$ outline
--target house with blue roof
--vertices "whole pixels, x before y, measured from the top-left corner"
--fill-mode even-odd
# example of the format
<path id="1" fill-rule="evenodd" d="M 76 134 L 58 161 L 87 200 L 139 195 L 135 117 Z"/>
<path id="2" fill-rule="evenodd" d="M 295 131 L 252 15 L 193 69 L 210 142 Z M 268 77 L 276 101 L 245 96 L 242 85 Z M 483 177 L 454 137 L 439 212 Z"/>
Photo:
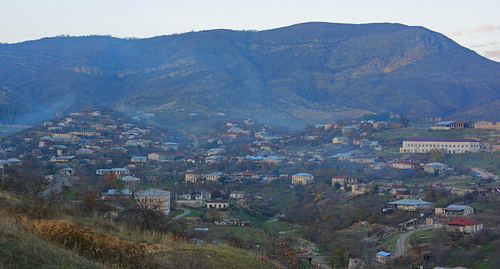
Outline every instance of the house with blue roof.
<path id="1" fill-rule="evenodd" d="M 390 253 L 382 251 L 381 251 L 377 253 L 376 254 L 376 261 L 383 264 L 387 264 L 393 261 L 396 257 Z"/>
<path id="2" fill-rule="evenodd" d="M 313 182 L 314 178 L 314 176 L 310 174 L 306 173 L 298 173 L 293 175 L 292 176 L 292 185 L 295 185 L 300 184 L 305 185 Z"/>

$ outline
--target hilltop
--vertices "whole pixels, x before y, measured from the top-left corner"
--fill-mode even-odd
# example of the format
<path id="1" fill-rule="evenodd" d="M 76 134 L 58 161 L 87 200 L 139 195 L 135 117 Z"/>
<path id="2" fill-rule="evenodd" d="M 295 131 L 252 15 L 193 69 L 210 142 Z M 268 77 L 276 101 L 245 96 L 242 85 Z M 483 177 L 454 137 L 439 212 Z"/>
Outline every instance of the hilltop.
<path id="1" fill-rule="evenodd" d="M 66 111 L 86 105 L 115 105 L 123 110 L 138 109 L 151 112 L 210 113 L 222 111 L 228 114 L 248 117 L 306 122 L 313 120 L 351 118 L 384 111 L 409 113 L 417 116 L 485 118 L 496 120 L 498 116 L 496 103 L 500 100 L 500 64 L 489 60 L 459 45 L 443 35 L 424 28 L 385 23 L 356 25 L 317 22 L 301 24 L 264 31 L 213 30 L 141 39 L 121 39 L 104 36 L 70 37 L 57 37 L 0 46 L 0 73 L 1 117 L 4 122 L 38 121 L 60 111 Z"/>

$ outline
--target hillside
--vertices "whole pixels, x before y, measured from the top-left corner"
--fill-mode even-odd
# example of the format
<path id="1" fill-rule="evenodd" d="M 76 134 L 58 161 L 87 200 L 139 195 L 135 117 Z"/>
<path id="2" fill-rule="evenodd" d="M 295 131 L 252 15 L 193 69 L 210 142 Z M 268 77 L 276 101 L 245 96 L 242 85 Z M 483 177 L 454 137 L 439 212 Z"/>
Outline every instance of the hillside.
<path id="1" fill-rule="evenodd" d="M 411 113 L 416 117 L 442 117 L 499 120 L 496 103 L 500 100 L 500 64 L 489 60 L 457 44 L 443 35 L 423 28 L 387 23 L 358 25 L 323 23 L 305 23 L 277 29 L 255 32 L 249 31 L 214 30 L 142 39 L 128 40 L 102 36 L 76 37 L 57 37 L 0 46 L 0 89 L 1 117 L 4 122 L 38 121 L 59 111 L 69 111 L 89 104 L 94 106 L 113 105 L 125 110 L 132 109 L 151 111 L 208 113 L 222 111 L 229 115 L 267 119 L 305 121 L 318 121 L 360 116 L 366 113 L 387 111 Z"/>
<path id="2" fill-rule="evenodd" d="M 45 200 L 38 200 L 25 194 L 21 196 L 5 191 L 0 191 L 0 201 L 3 205 L 0 209 L 0 268 L 7 268 L 228 268 L 278 268 L 277 263 L 263 258 L 251 251 L 229 246 L 225 244 L 195 244 L 176 238 L 172 234 L 149 230 L 131 229 L 108 218 L 100 217 L 96 214 L 92 216 L 86 216 L 67 203 L 59 201 L 54 204 Z"/>

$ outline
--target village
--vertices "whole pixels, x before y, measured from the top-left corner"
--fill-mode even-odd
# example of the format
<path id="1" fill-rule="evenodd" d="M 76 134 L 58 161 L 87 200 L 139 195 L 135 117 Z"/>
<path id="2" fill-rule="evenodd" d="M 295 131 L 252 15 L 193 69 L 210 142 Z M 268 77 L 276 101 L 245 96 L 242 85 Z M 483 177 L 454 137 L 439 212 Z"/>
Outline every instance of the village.
<path id="1" fill-rule="evenodd" d="M 383 267 L 389 264 L 425 266 L 451 264 L 474 246 L 490 250 L 469 258 L 477 264 L 500 266 L 498 229 L 500 225 L 500 183 L 496 180 L 499 172 L 500 123 L 481 121 L 475 123 L 466 120 L 417 123 L 409 125 L 407 117 L 394 114 L 384 121 L 369 119 L 310 125 L 300 130 L 291 130 L 279 125 L 265 124 L 249 119 L 231 119 L 221 112 L 213 116 L 213 129 L 191 133 L 186 129 L 165 129 L 156 122 L 154 115 L 127 115 L 109 108 L 87 107 L 80 111 L 20 132 L 1 141 L 0 165 L 3 183 L 31 166 L 38 166 L 44 172 L 39 194 L 48 199 L 57 193 L 71 200 L 78 200 L 89 193 L 95 193 L 95 202 L 106 204 L 106 213 L 112 218 L 127 210 L 122 201 L 131 201 L 144 207 L 155 209 L 176 220 L 188 223 L 195 242 L 218 242 L 238 238 L 245 247 L 257 249 L 271 239 L 261 234 L 274 231 L 277 237 L 300 237 L 299 248 L 310 249 L 306 257 L 317 263 L 352 268 Z M 199 116 L 191 113 L 190 118 Z"/>

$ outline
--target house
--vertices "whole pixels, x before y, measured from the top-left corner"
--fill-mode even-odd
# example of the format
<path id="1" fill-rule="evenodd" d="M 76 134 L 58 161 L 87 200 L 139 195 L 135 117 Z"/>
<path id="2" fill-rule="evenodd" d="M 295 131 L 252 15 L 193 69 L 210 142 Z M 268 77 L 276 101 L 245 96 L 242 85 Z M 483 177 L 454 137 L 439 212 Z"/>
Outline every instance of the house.
<path id="1" fill-rule="evenodd" d="M 207 202 L 207 208 L 210 209 L 214 208 L 215 209 L 222 209 L 227 208 L 229 207 L 229 203 L 227 201 L 223 200 L 212 200 Z"/>
<path id="2" fill-rule="evenodd" d="M 170 192 L 160 189 L 152 188 L 145 190 L 139 191 L 134 194 L 135 200 L 138 204 L 145 208 L 161 211 L 166 215 L 170 212 Z"/>
<path id="3" fill-rule="evenodd" d="M 355 162 L 361 164 L 365 164 L 374 163 L 376 159 L 376 157 L 370 156 L 354 156 L 349 159 L 350 162 Z"/>
<path id="4" fill-rule="evenodd" d="M 220 163 L 224 161 L 224 157 L 223 157 L 219 155 L 211 155 L 213 156 L 209 156 L 204 159 L 204 163 L 207 164 L 211 164 Z"/>
<path id="5" fill-rule="evenodd" d="M 437 171 L 439 174 L 443 172 L 453 170 L 453 167 L 447 165 L 442 163 L 436 162 L 431 162 L 424 165 L 424 171 L 428 173 L 434 174 Z"/>
<path id="6" fill-rule="evenodd" d="M 415 169 L 420 167 L 420 163 L 408 161 L 399 161 L 392 164 L 393 168 L 400 169 L 405 169 L 403 170 L 410 169 Z"/>
<path id="7" fill-rule="evenodd" d="M 467 120 L 462 120 L 460 121 L 442 121 L 435 124 L 431 126 L 431 129 L 434 130 L 443 130 L 462 129 L 469 128 L 474 126 L 475 125 L 471 122 Z"/>
<path id="8" fill-rule="evenodd" d="M 304 136 L 304 139 L 307 140 L 315 140 L 321 137 L 322 135 L 323 137 L 323 134 L 319 132 L 315 132 Z"/>
<path id="9" fill-rule="evenodd" d="M 475 209 L 467 205 L 449 205 L 448 207 L 444 208 L 435 208 L 435 213 L 436 215 L 455 216 L 460 216 L 460 217 L 473 214 Z"/>
<path id="10" fill-rule="evenodd" d="M 340 175 L 332 178 L 332 185 L 333 187 L 335 183 L 338 183 L 342 185 L 351 185 L 359 183 L 359 178 L 351 175 Z"/>
<path id="11" fill-rule="evenodd" d="M 206 175 L 206 180 L 216 181 L 217 180 L 222 177 L 226 176 L 226 174 L 221 172 L 214 172 Z"/>
<path id="12" fill-rule="evenodd" d="M 218 220 L 215 220 L 214 223 L 215 225 L 219 225 L 234 226 L 248 227 L 250 226 L 250 222 L 248 221 L 242 221 L 238 219 L 222 219 Z"/>
<path id="13" fill-rule="evenodd" d="M 100 169 L 96 170 L 96 175 L 106 175 L 112 172 L 118 176 L 118 177 L 123 176 L 129 175 L 131 171 L 125 168 L 113 168 L 111 169 Z"/>
<path id="14" fill-rule="evenodd" d="M 212 148 L 207 151 L 207 154 L 208 156 L 217 155 L 223 154 L 227 151 L 225 149 L 221 148 Z"/>
<path id="15" fill-rule="evenodd" d="M 226 131 L 226 133 L 231 134 L 243 134 L 248 135 L 250 134 L 250 130 L 244 130 L 240 128 L 234 127 L 230 128 Z"/>
<path id="16" fill-rule="evenodd" d="M 347 126 L 342 128 L 342 133 L 348 133 L 352 131 L 353 132 L 355 132 L 359 130 L 359 128 L 354 126 Z"/>
<path id="17" fill-rule="evenodd" d="M 121 190 L 109 189 L 108 192 L 107 192 L 102 195 L 102 199 L 105 200 L 111 200 L 130 199 L 132 196 L 132 194 L 130 190 L 128 189 Z"/>
<path id="18" fill-rule="evenodd" d="M 247 180 L 254 179 L 259 179 L 261 176 L 261 174 L 257 172 L 243 172 L 238 175 L 238 177 L 241 179 Z"/>
<path id="19" fill-rule="evenodd" d="M 147 163 L 147 157 L 143 156 L 135 156 L 131 158 L 131 162 L 134 163 L 148 164 Z"/>
<path id="20" fill-rule="evenodd" d="M 479 121 L 474 124 L 474 128 L 479 129 L 500 129 L 500 122 L 493 122 L 483 121 Z"/>
<path id="21" fill-rule="evenodd" d="M 264 163 L 272 165 L 272 164 L 276 165 L 280 165 L 284 163 L 285 159 L 285 158 L 277 156 L 267 156 L 262 159 L 261 163 Z"/>
<path id="22" fill-rule="evenodd" d="M 460 232 L 466 234 L 473 234 L 483 229 L 483 224 L 477 221 L 471 219 L 465 218 L 458 218 L 446 223 L 446 228 L 451 231 L 454 232 Z"/>
<path id="23" fill-rule="evenodd" d="M 73 160 L 75 156 L 57 156 L 59 157 L 52 156 L 50 161 L 54 163 L 64 163 L 69 162 Z"/>
<path id="24" fill-rule="evenodd" d="M 373 190 L 378 186 L 380 192 L 380 188 L 381 184 L 375 183 L 370 183 L 368 184 L 363 184 L 359 185 L 357 184 L 351 185 L 351 190 L 353 195 L 361 195 L 369 193 L 372 189 Z M 342 188 L 347 191 L 348 191 L 348 188 L 346 187 Z"/>
<path id="25" fill-rule="evenodd" d="M 412 139 L 408 139 L 403 141 L 403 145 L 400 149 L 400 153 L 429 153 L 431 150 L 435 149 L 443 151 L 447 153 L 455 154 L 456 153 L 479 152 L 481 148 L 481 144 L 480 141 L 473 139 L 437 139 L 417 138 Z"/>
<path id="26" fill-rule="evenodd" d="M 340 154 L 336 154 L 330 157 L 330 159 L 336 159 L 341 161 L 348 160 L 353 157 L 355 156 L 351 153 L 338 153 Z"/>
<path id="27" fill-rule="evenodd" d="M 13 165 L 21 165 L 22 163 L 22 161 L 20 159 L 16 158 L 10 158 L 6 160 L 6 163 L 8 166 Z"/>
<path id="28" fill-rule="evenodd" d="M 164 152 L 156 152 L 148 154 L 148 160 L 159 162 L 164 162 L 173 161 L 175 158 L 175 154 Z"/>
<path id="29" fill-rule="evenodd" d="M 337 137 L 333 138 L 333 144 L 349 144 L 349 139 L 346 137 Z"/>
<path id="30" fill-rule="evenodd" d="M 184 200 L 190 200 L 203 201 L 211 199 L 211 193 L 205 190 L 196 190 L 196 191 L 186 194 L 182 194 L 178 196 L 179 199 Z"/>
<path id="31" fill-rule="evenodd" d="M 178 150 L 180 145 L 179 143 L 171 142 L 168 142 L 164 143 L 162 147 L 166 150 L 172 149 L 174 150 Z"/>
<path id="32" fill-rule="evenodd" d="M 101 132 L 95 131 L 73 131 L 69 133 L 75 136 L 101 136 Z"/>
<path id="33" fill-rule="evenodd" d="M 77 150 L 76 153 L 78 155 L 90 155 L 94 153 L 94 151 L 90 149 L 84 148 Z"/>
<path id="34" fill-rule="evenodd" d="M 402 191 L 406 191 L 406 187 L 398 185 L 392 185 L 390 186 L 390 190 L 389 192 L 394 195 L 395 195 L 399 192 Z"/>
<path id="35" fill-rule="evenodd" d="M 402 190 L 404 191 L 399 190 L 401 191 L 396 191 L 395 195 L 397 199 L 408 199 L 412 197 L 415 197 L 420 194 L 420 191 L 416 190 Z"/>
<path id="36" fill-rule="evenodd" d="M 186 172 L 185 177 L 185 182 L 193 182 L 200 181 L 205 179 L 207 174 L 205 172 L 199 171 L 189 171 L 191 172 Z"/>
<path id="37" fill-rule="evenodd" d="M 237 203 L 240 207 L 241 206 L 245 207 L 251 204 L 251 200 L 247 198 L 243 198 L 238 200 L 237 199 Z"/>
<path id="38" fill-rule="evenodd" d="M 421 201 L 423 200 L 407 199 L 403 199 L 401 200 L 388 203 L 389 206 L 399 210 L 414 211 L 420 210 L 423 209 L 431 209 L 433 208 L 433 204 L 429 202 Z"/>
<path id="39" fill-rule="evenodd" d="M 314 178 L 314 176 L 310 174 L 306 173 L 299 173 L 292 175 L 292 183 L 293 185 L 300 184 L 305 185 L 310 183 L 313 182 Z"/>
<path id="40" fill-rule="evenodd" d="M 271 174 L 266 174 L 268 175 L 264 175 L 262 178 L 263 181 L 266 182 L 271 182 L 278 179 L 279 177 L 279 175 Z"/>
<path id="41" fill-rule="evenodd" d="M 121 178 L 121 179 L 125 184 L 125 188 L 127 188 L 131 190 L 131 191 L 135 191 L 139 189 L 140 187 L 140 179 L 136 177 L 130 176 L 126 176 Z"/>
<path id="42" fill-rule="evenodd" d="M 75 174 L 75 170 L 71 168 L 65 168 L 61 170 L 61 173 L 64 175 L 69 176 L 73 176 Z"/>
<path id="43" fill-rule="evenodd" d="M 245 197 L 247 193 L 245 192 L 247 191 L 232 191 L 230 194 L 230 198 L 235 199 L 241 199 Z"/>
<path id="44" fill-rule="evenodd" d="M 386 264 L 390 263 L 395 260 L 396 257 L 390 253 L 384 252 L 385 251 L 381 251 L 377 253 L 376 254 L 376 261 L 383 264 Z"/>

